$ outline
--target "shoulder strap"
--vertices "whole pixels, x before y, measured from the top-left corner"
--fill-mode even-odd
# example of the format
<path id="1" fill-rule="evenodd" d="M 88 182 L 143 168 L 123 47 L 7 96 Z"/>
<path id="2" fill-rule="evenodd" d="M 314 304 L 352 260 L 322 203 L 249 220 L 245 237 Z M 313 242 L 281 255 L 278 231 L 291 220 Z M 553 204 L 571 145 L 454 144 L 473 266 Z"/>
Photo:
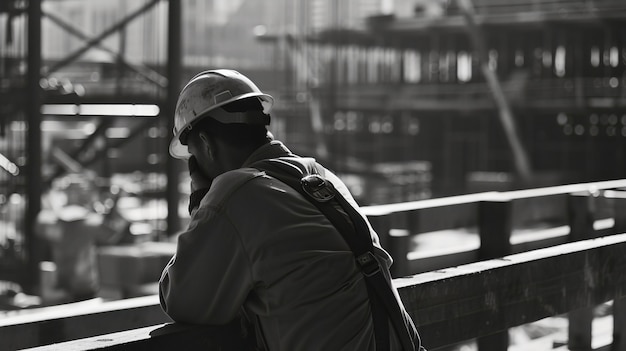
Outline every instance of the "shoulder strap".
<path id="1" fill-rule="evenodd" d="M 394 294 L 381 270 L 381 266 L 374 254 L 374 249 L 368 225 L 360 214 L 341 194 L 330 182 L 317 174 L 306 174 L 297 166 L 292 163 L 278 159 L 259 161 L 252 166 L 281 181 L 299 192 L 320 210 L 340 232 L 353 252 L 367 283 L 372 309 L 377 346 L 377 350 L 389 350 L 389 335 L 388 320 L 390 320 L 402 344 L 404 350 L 411 351 L 416 349 L 412 335 L 418 335 L 413 329 L 412 321 L 409 326 Z M 339 211 L 337 207 L 341 208 L 349 217 L 349 219 Z"/>

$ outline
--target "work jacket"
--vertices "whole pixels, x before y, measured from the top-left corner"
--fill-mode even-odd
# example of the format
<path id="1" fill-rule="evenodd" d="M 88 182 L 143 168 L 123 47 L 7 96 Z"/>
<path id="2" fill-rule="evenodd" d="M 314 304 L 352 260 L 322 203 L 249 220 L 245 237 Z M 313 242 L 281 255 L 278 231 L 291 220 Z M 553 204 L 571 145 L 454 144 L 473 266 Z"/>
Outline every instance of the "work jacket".
<path id="1" fill-rule="evenodd" d="M 260 160 L 294 156 L 281 142 L 274 141 L 257 149 L 240 168 L 217 176 L 197 209 L 192 212 L 191 221 L 186 231 L 179 236 L 176 253 L 164 270 L 160 283 L 160 298 L 163 309 L 174 321 L 197 324 L 225 324 L 237 318 L 242 308 L 259 323 L 261 336 L 269 350 L 375 350 L 374 332 L 368 295 L 363 275 L 355 262 L 355 257 L 341 235 L 318 209 L 293 188 L 249 166 Z M 356 207 L 354 200 L 343 183 L 329 171 L 317 165 L 323 174 Z M 388 267 L 392 259 L 380 246 L 376 234 L 371 230 L 378 260 Z M 315 160 L 308 158 L 298 158 L 304 165 L 313 166 Z M 397 344 L 395 334 L 391 331 L 392 344 Z"/>

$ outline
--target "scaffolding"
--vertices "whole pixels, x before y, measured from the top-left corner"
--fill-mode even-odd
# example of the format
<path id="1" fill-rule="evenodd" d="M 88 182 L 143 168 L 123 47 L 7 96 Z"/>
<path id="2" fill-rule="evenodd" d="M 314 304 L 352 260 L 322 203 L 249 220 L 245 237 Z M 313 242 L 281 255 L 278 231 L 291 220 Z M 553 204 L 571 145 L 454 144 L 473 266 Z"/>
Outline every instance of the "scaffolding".
<path id="1" fill-rule="evenodd" d="M 3 197 L 0 204 L 3 216 L 2 233 L 0 280 L 16 282 L 29 292 L 38 284 L 39 270 L 38 261 L 39 249 L 35 223 L 40 211 L 42 195 L 54 180 L 66 173 L 100 164 L 100 173 L 107 177 L 107 152 L 134 140 L 136 136 L 156 129 L 158 138 L 167 138 L 169 134 L 157 131 L 173 129 L 172 120 L 166 116 L 172 116 L 181 82 L 181 6 L 179 1 L 146 0 L 139 8 L 130 9 L 98 34 L 90 35 L 71 22 L 72 18 L 64 18 L 40 0 L 3 2 L 0 14 L 3 26 L 8 29 L 2 39 L 4 52 L 0 54 L 2 77 L 2 109 L 0 118 L 3 144 L 0 150 L 4 160 L 2 178 Z M 126 31 L 144 16 L 150 16 L 151 11 L 159 12 L 149 18 L 153 21 L 164 13 L 167 26 L 167 61 L 164 74 L 157 72 L 158 63 L 138 63 L 127 60 Z M 53 111 L 53 120 L 59 120 L 68 126 L 80 119 L 89 119 L 93 131 L 65 154 L 58 146 L 43 143 L 42 125 L 46 111 Z M 155 151 L 157 159 L 154 163 L 166 171 L 164 192 L 167 204 L 167 233 L 172 234 L 180 228 L 178 213 L 178 166 L 167 155 L 167 142 L 159 140 Z M 80 72 L 84 56 L 95 48 L 113 58 L 112 62 L 105 62 L 102 69 L 88 71 L 90 80 L 103 86 L 105 78 L 113 81 L 111 92 L 88 88 L 89 94 L 85 96 L 85 87 L 67 78 L 66 66 L 75 64 L 74 72 Z M 83 43 L 56 60 L 42 57 L 42 24 L 48 21 L 67 36 L 76 38 Z M 112 140 L 104 135 L 117 125 L 122 125 L 130 129 L 123 139 Z M 115 35 L 119 46 L 116 51 L 103 42 Z M 50 151 L 51 168 L 43 168 L 44 151 Z M 161 112 L 141 114 L 138 103 Z M 20 204 L 22 209 L 11 209 Z M 90 108 L 96 112 L 84 113 Z M 150 21 L 144 21 L 146 27 Z"/>

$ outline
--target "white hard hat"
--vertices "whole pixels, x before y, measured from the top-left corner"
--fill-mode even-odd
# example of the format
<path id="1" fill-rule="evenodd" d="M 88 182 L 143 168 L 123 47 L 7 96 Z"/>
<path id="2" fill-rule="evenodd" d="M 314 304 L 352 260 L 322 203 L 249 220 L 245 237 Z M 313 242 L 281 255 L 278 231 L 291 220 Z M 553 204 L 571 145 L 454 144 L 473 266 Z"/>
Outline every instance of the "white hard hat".
<path id="1" fill-rule="evenodd" d="M 237 71 L 225 69 L 204 71 L 194 76 L 181 91 L 177 103 L 174 118 L 174 136 L 170 143 L 169 150 L 170 155 L 176 158 L 185 159 L 190 157 L 183 135 L 190 130 L 195 123 L 206 117 L 210 117 L 222 123 L 240 123 L 269 125 L 269 113 L 274 101 L 273 97 L 264 93 L 249 79 Z M 236 101 L 254 97 L 258 98 L 263 107 L 262 113 L 252 113 L 240 112 L 230 113 L 220 107 Z"/>

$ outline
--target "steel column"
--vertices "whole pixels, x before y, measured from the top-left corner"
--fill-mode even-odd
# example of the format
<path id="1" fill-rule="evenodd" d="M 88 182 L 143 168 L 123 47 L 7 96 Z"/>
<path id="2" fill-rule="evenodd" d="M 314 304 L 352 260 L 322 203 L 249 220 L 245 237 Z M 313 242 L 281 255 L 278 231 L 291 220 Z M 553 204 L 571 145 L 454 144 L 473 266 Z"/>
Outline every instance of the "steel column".
<path id="1" fill-rule="evenodd" d="M 28 56 L 27 61 L 28 65 L 26 91 L 26 102 L 25 109 L 27 124 L 26 154 L 27 158 L 26 189 L 27 204 L 24 221 L 25 258 L 26 266 L 21 283 L 25 291 L 33 293 L 37 285 L 39 276 L 38 263 L 36 255 L 37 242 L 35 230 L 36 219 L 41 207 L 42 182 L 41 167 L 41 114 L 40 110 L 42 98 L 42 92 L 40 88 L 41 50 L 41 0 L 29 0 L 28 11 Z"/>
<path id="2" fill-rule="evenodd" d="M 160 117 L 162 121 L 161 125 L 165 126 L 168 134 L 174 129 L 174 122 L 173 118 L 180 86 L 182 70 L 182 56 L 181 52 L 182 48 L 181 21 L 181 5 L 179 0 L 169 0 L 168 23 L 168 51 L 167 72 L 168 82 L 166 104 Z M 167 229 L 167 234 L 172 235 L 178 231 L 180 226 L 180 219 L 178 215 L 178 203 L 179 197 L 178 188 L 179 178 L 178 169 L 179 161 L 169 156 L 169 150 L 168 143 L 164 143 L 163 155 L 165 159 L 167 181 L 166 198 L 168 206 Z"/>

